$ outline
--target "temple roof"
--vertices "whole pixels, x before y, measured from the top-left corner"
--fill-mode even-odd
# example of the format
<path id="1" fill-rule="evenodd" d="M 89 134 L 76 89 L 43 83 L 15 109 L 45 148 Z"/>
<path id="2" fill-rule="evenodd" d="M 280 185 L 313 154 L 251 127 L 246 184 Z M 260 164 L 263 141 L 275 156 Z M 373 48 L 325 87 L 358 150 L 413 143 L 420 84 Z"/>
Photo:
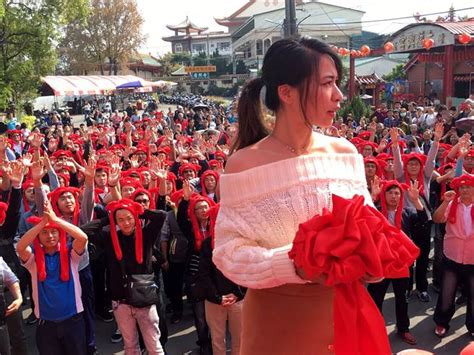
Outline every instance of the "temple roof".
<path id="1" fill-rule="evenodd" d="M 199 33 L 207 30 L 209 28 L 205 27 L 200 27 L 196 25 L 189 20 L 188 16 L 186 16 L 186 19 L 182 22 L 176 25 L 166 25 L 167 28 L 173 31 L 191 33 Z"/>

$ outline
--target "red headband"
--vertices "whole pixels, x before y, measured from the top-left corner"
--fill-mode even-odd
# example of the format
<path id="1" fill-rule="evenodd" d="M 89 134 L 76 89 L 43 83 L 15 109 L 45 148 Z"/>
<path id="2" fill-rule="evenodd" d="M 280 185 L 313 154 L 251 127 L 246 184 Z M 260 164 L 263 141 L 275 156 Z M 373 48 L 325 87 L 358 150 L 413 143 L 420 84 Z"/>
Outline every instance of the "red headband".
<path id="1" fill-rule="evenodd" d="M 118 260 L 121 261 L 123 257 L 122 250 L 118 238 L 116 227 L 115 216 L 115 212 L 121 209 L 125 209 L 132 213 L 132 214 L 135 219 L 135 255 L 137 263 L 142 264 L 143 262 L 143 241 L 142 228 L 140 222 L 139 216 L 144 212 L 142 205 L 135 202 L 129 199 L 123 199 L 111 202 L 106 206 L 106 210 L 110 212 L 109 216 L 110 222 L 110 228 L 111 238 L 114 249 L 115 254 Z"/>
<path id="2" fill-rule="evenodd" d="M 456 196 L 452 201 L 450 209 L 448 213 L 448 222 L 452 224 L 456 224 L 456 220 L 457 208 L 459 203 L 458 199 L 459 189 L 460 186 L 474 186 L 474 177 L 469 174 L 465 174 L 453 179 L 450 184 L 451 188 L 456 192 Z M 474 207 L 471 211 L 471 219 L 474 219 Z"/>

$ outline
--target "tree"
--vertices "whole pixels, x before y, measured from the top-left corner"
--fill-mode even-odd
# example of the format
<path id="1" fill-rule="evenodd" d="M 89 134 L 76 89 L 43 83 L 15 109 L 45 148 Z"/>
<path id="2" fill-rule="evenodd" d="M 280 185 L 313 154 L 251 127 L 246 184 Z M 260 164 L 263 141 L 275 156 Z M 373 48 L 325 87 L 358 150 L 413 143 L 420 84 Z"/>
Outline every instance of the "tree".
<path id="1" fill-rule="evenodd" d="M 407 75 L 405 71 L 404 70 L 404 64 L 400 64 L 395 67 L 392 70 L 389 74 L 382 76 L 382 77 L 385 81 L 392 82 L 395 80 L 404 79 L 408 78 L 407 77 Z"/>
<path id="2" fill-rule="evenodd" d="M 62 64 L 72 72 L 82 74 L 94 70 L 98 67 L 102 75 L 108 70 L 108 75 L 117 74 L 120 66 L 126 66 L 128 60 L 144 42 L 145 38 L 142 32 L 143 18 L 138 11 L 135 0 L 91 0 L 91 7 L 95 10 L 88 15 L 86 23 L 82 21 L 71 21 L 65 28 L 65 35 L 61 45 Z"/>
<path id="3" fill-rule="evenodd" d="M 0 8 L 0 109 L 4 110 L 9 107 L 23 107 L 24 103 L 35 97 L 39 86 L 41 76 L 49 74 L 53 71 L 57 58 L 54 45 L 59 39 L 61 25 L 70 20 L 79 21 L 83 20 L 88 11 L 88 0 L 45 0 L 41 1 L 33 0 L 12 1 L 2 0 Z"/>

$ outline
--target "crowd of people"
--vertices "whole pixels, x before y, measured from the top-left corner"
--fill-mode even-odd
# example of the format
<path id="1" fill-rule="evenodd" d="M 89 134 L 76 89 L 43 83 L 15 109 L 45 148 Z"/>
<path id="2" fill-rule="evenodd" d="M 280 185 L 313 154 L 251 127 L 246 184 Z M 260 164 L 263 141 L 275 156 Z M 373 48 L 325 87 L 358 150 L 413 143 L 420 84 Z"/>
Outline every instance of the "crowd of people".
<path id="1" fill-rule="evenodd" d="M 0 162 L 2 202 L 0 206 L 0 325 L 0 354 L 27 354 L 25 325 L 19 310 L 24 300 L 28 298 L 33 311 L 25 323 L 37 324 L 36 341 L 39 354 L 93 354 L 97 352 L 94 319 L 98 317 L 107 322 L 116 321 L 117 331 L 110 336 L 113 342 L 122 342 L 126 354 L 137 354 L 144 348 L 151 354 L 164 354 L 168 335 L 167 322 L 179 323 L 182 317 L 184 293 L 192 309 L 201 354 L 226 354 L 226 323 L 230 333 L 232 354 L 239 354 L 242 328 L 242 307 L 248 282 L 236 283 L 225 276 L 213 262 L 214 232 L 220 199 L 218 185 L 238 132 L 236 113 L 218 104 L 198 109 L 182 105 L 163 111 L 155 104 L 145 112 L 131 106 L 122 112 L 96 112 L 88 124 L 74 125 L 68 115 L 49 114 L 36 126 L 24 124 L 16 127 L 0 126 Z M 329 128 L 315 130 L 352 143 L 364 158 L 366 182 L 372 201 L 395 227 L 401 229 L 413 240 L 420 252 L 409 278 L 389 279 L 370 283 L 368 290 L 379 310 L 391 281 L 395 294 L 397 332 L 405 342 L 416 345 L 416 339 L 409 329 L 408 304 L 415 296 L 422 302 L 432 301 L 428 289 L 429 252 L 434 245 L 433 277 L 432 286 L 439 293 L 434 316 L 434 332 L 441 338 L 447 333 L 456 304 L 467 303 L 466 328 L 474 337 L 474 275 L 472 209 L 474 195 L 474 151 L 469 133 L 457 130 L 455 123 L 458 119 L 474 115 L 474 101 L 472 97 L 457 107 L 411 102 L 395 102 L 378 106 L 371 117 L 337 117 Z M 234 189 L 245 194 L 256 185 Z M 221 253 L 217 260 L 224 266 L 227 255 Z M 275 124 L 270 120 L 264 124 L 271 130 Z M 455 300 L 458 288 L 462 295 Z"/>

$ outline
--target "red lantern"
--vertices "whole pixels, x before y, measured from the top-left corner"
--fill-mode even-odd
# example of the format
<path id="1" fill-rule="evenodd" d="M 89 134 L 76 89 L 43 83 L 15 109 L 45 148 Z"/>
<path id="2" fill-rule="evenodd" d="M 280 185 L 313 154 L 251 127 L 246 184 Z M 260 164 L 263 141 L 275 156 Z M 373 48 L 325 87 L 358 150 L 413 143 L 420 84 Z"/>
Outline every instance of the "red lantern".
<path id="1" fill-rule="evenodd" d="M 384 47 L 385 53 L 389 53 L 394 51 L 395 48 L 393 43 L 391 42 L 386 42 L 384 45 Z"/>
<path id="2" fill-rule="evenodd" d="M 424 48 L 427 50 L 431 49 L 434 45 L 435 42 L 434 41 L 432 38 L 428 38 L 424 39 L 422 43 Z"/>
<path id="3" fill-rule="evenodd" d="M 472 39 L 471 35 L 467 33 L 464 33 L 458 36 L 458 40 L 461 44 L 465 45 L 469 43 L 470 43 L 471 39 Z"/>
<path id="4" fill-rule="evenodd" d="M 350 50 L 350 55 L 353 57 L 357 56 L 357 51 L 353 49 L 354 50 Z"/>
<path id="5" fill-rule="evenodd" d="M 360 51 L 364 56 L 369 55 L 371 51 L 370 47 L 366 45 L 362 45 L 364 46 L 361 46 Z"/>

